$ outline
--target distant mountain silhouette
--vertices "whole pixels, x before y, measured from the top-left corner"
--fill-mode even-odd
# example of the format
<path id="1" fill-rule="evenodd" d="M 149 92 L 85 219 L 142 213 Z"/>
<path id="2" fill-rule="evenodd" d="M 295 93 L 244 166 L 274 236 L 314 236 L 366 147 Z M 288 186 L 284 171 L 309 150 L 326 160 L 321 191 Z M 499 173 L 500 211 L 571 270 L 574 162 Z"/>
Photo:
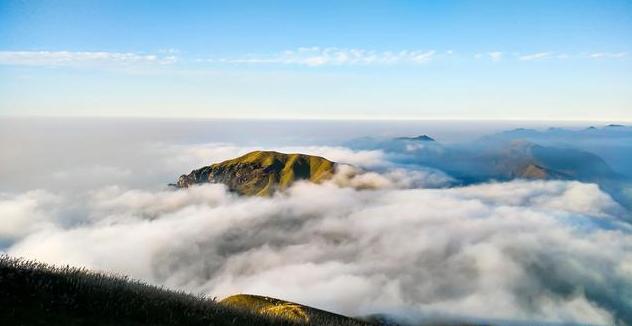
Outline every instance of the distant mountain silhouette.
<path id="1" fill-rule="evenodd" d="M 501 143 L 508 142 L 519 139 L 526 140 L 546 147 L 571 148 L 592 153 L 599 156 L 615 171 L 628 179 L 632 178 L 632 127 L 621 125 L 613 124 L 602 127 L 597 127 L 593 126 L 581 129 L 551 128 L 545 130 L 517 129 L 502 132 L 484 137 L 481 142 L 491 145 L 495 143 Z"/>
<path id="2" fill-rule="evenodd" d="M 531 129 L 516 129 L 493 136 L 483 138 L 483 140 L 465 144 L 445 146 L 426 135 L 415 137 L 399 137 L 391 139 L 379 139 L 367 137 L 355 140 L 348 144 L 352 147 L 358 149 L 382 150 L 399 163 L 427 166 L 444 171 L 466 183 L 484 182 L 490 180 L 509 180 L 518 178 L 531 179 L 556 179 L 590 181 L 616 178 L 618 176 L 602 158 L 590 152 L 570 147 L 552 146 L 544 146 L 528 140 L 526 136 L 541 133 Z"/>
<path id="3" fill-rule="evenodd" d="M 414 141 L 432 141 L 432 142 L 436 141 L 432 138 L 426 135 L 419 135 L 421 136 L 411 137 L 399 137 L 395 138 L 395 140 Z"/>
<path id="4" fill-rule="evenodd" d="M 541 146 L 531 142 L 521 140 L 511 142 L 499 148 L 491 148 L 480 158 L 490 163 L 491 175 L 503 179 L 523 178 L 530 179 L 559 179 L 589 181 L 614 178 L 616 175 L 602 159 L 594 154 L 576 149 Z"/>

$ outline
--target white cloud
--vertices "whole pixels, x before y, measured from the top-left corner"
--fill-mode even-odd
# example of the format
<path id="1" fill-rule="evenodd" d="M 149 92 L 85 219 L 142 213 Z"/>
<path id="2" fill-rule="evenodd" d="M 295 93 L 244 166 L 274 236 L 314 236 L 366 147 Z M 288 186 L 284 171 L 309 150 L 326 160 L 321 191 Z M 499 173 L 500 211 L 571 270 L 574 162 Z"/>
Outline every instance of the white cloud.
<path id="1" fill-rule="evenodd" d="M 434 50 L 396 50 L 392 51 L 350 48 L 320 47 L 303 47 L 295 49 L 282 51 L 275 54 L 254 54 L 225 58 L 192 59 L 193 62 L 204 63 L 202 62 L 232 64 L 273 64 L 298 65 L 314 67 L 321 66 L 337 66 L 356 65 L 360 66 L 377 65 L 411 65 L 426 64 L 438 58 L 446 59 L 454 56 L 455 52 L 451 50 L 447 50 L 440 53 Z M 0 65 L 53 66 L 123 66 L 146 65 L 167 65 L 182 61 L 180 57 L 180 51 L 175 49 L 165 49 L 152 53 L 117 52 L 99 51 L 0 51 Z M 557 54 L 550 52 L 539 52 L 528 54 L 515 54 L 519 61 L 532 61 L 556 58 L 563 59 L 570 57 L 582 57 L 594 59 L 617 59 L 627 57 L 628 52 L 597 52 L 579 55 Z M 476 60 L 486 56 L 493 61 L 501 61 L 505 56 L 505 52 L 499 51 L 472 54 Z"/>
<path id="2" fill-rule="evenodd" d="M 177 191 L 156 190 L 180 174 L 260 148 L 221 144 L 144 144 L 109 153 L 107 146 L 99 146 L 98 165 L 73 155 L 73 166 L 25 169 L 38 183 L 55 190 L 0 195 L 0 251 L 60 264 L 70 264 L 124 273 L 161 285 L 219 297 L 238 292 L 272 295 L 352 315 L 379 312 L 417 314 L 448 314 L 507 319 L 566 321 L 611 325 L 618 319 L 630 320 L 631 301 L 620 294 L 632 292 L 632 228 L 618 220 L 622 209 L 595 185 L 576 182 L 550 181 L 519 181 L 450 188 L 452 180 L 443 173 L 429 169 L 395 166 L 382 151 L 355 151 L 342 147 L 321 146 L 275 147 L 277 151 L 310 153 L 363 168 L 343 167 L 332 181 L 319 185 L 300 183 L 273 198 L 244 198 L 228 193 L 222 185 L 208 185 Z M 124 157 L 131 161 L 106 162 L 103 157 Z M 11 189 L 25 182 L 17 179 Z M 417 154 L 418 147 L 405 148 Z M 75 155 L 89 150 L 71 150 Z M 79 190 L 73 184 L 86 182 Z"/>
<path id="3" fill-rule="evenodd" d="M 336 146 L 288 146 L 268 147 L 264 148 L 255 146 L 251 147 L 240 146 L 224 143 L 207 143 L 209 144 L 187 145 L 156 145 L 153 150 L 156 154 L 161 156 L 161 162 L 171 167 L 172 170 L 178 169 L 182 172 L 186 171 L 192 167 L 200 167 L 234 158 L 252 151 L 259 150 L 272 150 L 285 153 L 300 153 L 321 156 L 327 159 L 335 162 L 348 164 L 363 168 L 369 168 L 386 167 L 390 165 L 382 150 L 353 150 L 346 147 Z"/>
<path id="4" fill-rule="evenodd" d="M 496 62 L 501 60 L 503 56 L 503 53 L 499 51 L 495 51 L 493 52 L 489 52 L 488 55 L 489 56 L 491 60 Z"/>
<path id="5" fill-rule="evenodd" d="M 554 53 L 550 52 L 539 52 L 537 53 L 536 53 L 524 55 L 519 56 L 519 60 L 524 61 L 532 61 L 548 59 L 552 57 Z"/>
<path id="6" fill-rule="evenodd" d="M 390 51 L 381 51 L 361 49 L 327 48 L 312 47 L 307 48 L 299 48 L 295 50 L 287 50 L 275 55 L 265 56 L 251 55 L 243 58 L 211 59 L 210 62 L 257 64 L 284 64 L 314 66 L 333 65 L 384 65 L 407 64 L 421 64 L 426 63 L 432 60 L 436 53 L 434 50 L 412 50 Z"/>
<path id="7" fill-rule="evenodd" d="M 596 59 L 615 58 L 623 58 L 627 56 L 627 52 L 619 52 L 615 53 L 609 52 L 598 52 L 587 55 L 590 58 Z"/>
<path id="8" fill-rule="evenodd" d="M 166 55 L 146 54 L 142 54 L 127 52 L 110 52 L 100 51 L 92 52 L 86 51 L 82 52 L 66 51 L 0 51 L 0 64 L 10 65 L 49 66 L 111 66 L 149 64 L 157 64 L 162 65 L 176 63 L 177 57 L 171 54 Z"/>
<path id="9" fill-rule="evenodd" d="M 59 198 L 52 194 L 45 191 L 31 191 L 15 196 L 0 193 L 0 216 L 2 216 L 2 223 L 0 223 L 0 244 L 4 241 L 10 241 L 29 234 L 36 231 L 53 227 L 55 220 L 51 220 L 49 215 L 58 202 Z"/>
<path id="10" fill-rule="evenodd" d="M 353 150 L 346 147 L 334 146 L 302 146 L 300 147 L 280 147 L 278 150 L 282 152 L 293 152 L 321 156 L 335 162 L 348 164 L 364 168 L 371 168 L 388 166 L 389 164 L 384 154 L 381 150 Z"/>
<path id="11" fill-rule="evenodd" d="M 437 188 L 446 187 L 454 183 L 454 180 L 441 171 L 430 169 L 420 169 L 414 170 L 399 168 L 393 168 L 387 169 L 381 172 L 365 171 L 349 165 L 342 164 L 337 167 L 337 172 L 334 176 L 332 182 L 340 186 L 358 189 L 402 189 L 425 188 Z"/>
<path id="12" fill-rule="evenodd" d="M 11 254 L 62 264 L 71 264 L 126 273 L 162 285 L 221 297 L 234 293 L 253 293 L 280 297 L 351 315 L 379 312 L 411 311 L 423 315 L 435 313 L 506 319 L 576 322 L 610 325 L 632 305 L 621 293 L 631 290 L 632 278 L 632 237 L 630 229 L 611 215 L 617 205 L 596 187 L 576 182 L 510 182 L 449 189 L 395 189 L 390 176 L 373 174 L 360 181 L 373 183 L 379 189 L 360 191 L 327 183 L 320 185 L 301 183 L 272 198 L 242 198 L 226 193 L 223 186 L 208 185 L 177 191 L 140 191 L 111 187 L 85 195 L 81 215 L 89 218 L 73 226 L 57 225 L 59 210 L 40 210 L 36 217 L 53 221 L 53 226 L 28 232 L 6 250 Z M 24 198 L 18 196 L 5 199 L 2 217 L 14 207 L 24 207 Z M 63 207 L 77 198 L 69 197 L 59 199 L 56 206 Z M 34 212 L 39 202 L 33 202 L 28 210 L 20 209 L 20 216 Z"/>

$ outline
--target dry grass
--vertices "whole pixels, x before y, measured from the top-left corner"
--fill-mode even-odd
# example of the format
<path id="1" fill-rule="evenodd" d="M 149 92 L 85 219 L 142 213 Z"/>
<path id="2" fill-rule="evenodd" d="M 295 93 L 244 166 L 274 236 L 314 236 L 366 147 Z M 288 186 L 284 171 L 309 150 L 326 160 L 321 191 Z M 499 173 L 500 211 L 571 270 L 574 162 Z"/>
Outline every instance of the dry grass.
<path id="1" fill-rule="evenodd" d="M 100 273 L 68 266 L 56 267 L 32 261 L 0 256 L 0 325 L 212 325 L 216 326 L 241 325 L 301 325 L 306 323 L 288 318 L 279 318 L 280 314 L 272 309 L 269 313 L 259 313 L 219 303 L 212 299 L 154 286 L 122 276 Z M 345 322 L 337 319 L 327 320 L 320 319 L 316 321 L 309 320 L 308 325 L 360 325 L 352 320 Z"/>
<path id="2" fill-rule="evenodd" d="M 244 294 L 238 294 L 226 298 L 220 301 L 220 303 L 231 307 L 270 316 L 276 318 L 288 320 L 304 324 L 323 325 L 367 325 L 366 323 L 355 319 L 291 302 L 269 297 Z"/>

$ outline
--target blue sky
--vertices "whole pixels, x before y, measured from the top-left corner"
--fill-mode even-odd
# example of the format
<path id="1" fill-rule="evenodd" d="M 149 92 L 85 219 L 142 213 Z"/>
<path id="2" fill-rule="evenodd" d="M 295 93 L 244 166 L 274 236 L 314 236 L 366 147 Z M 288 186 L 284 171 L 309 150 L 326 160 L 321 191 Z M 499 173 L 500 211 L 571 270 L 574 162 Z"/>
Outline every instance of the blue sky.
<path id="1" fill-rule="evenodd" d="M 75 116 L 225 117 L 236 118 L 357 118 L 598 120 L 632 121 L 632 1 L 236 1 L 0 1 L 0 115 Z"/>

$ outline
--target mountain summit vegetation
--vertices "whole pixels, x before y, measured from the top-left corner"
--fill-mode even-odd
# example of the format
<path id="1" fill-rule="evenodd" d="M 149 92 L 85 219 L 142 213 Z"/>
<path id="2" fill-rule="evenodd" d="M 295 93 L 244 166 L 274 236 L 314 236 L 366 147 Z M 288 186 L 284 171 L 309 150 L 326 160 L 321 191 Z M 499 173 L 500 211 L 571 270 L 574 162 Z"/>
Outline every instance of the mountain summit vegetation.
<path id="1" fill-rule="evenodd" d="M 370 325 L 356 319 L 311 307 L 292 302 L 264 296 L 244 294 L 238 294 L 222 299 L 219 303 L 228 307 L 238 309 L 257 314 L 272 317 L 278 319 L 292 321 L 301 324 L 311 324 L 320 325 L 328 324 L 351 325 Z"/>
<path id="2" fill-rule="evenodd" d="M 319 183 L 332 177 L 337 164 L 322 157 L 303 154 L 288 154 L 271 151 L 255 151 L 236 158 L 194 170 L 187 175 L 182 175 L 175 185 L 180 188 L 185 188 L 195 184 L 208 183 L 223 183 L 232 191 L 242 195 L 271 196 L 275 191 L 286 189 L 296 181 L 303 180 Z"/>

